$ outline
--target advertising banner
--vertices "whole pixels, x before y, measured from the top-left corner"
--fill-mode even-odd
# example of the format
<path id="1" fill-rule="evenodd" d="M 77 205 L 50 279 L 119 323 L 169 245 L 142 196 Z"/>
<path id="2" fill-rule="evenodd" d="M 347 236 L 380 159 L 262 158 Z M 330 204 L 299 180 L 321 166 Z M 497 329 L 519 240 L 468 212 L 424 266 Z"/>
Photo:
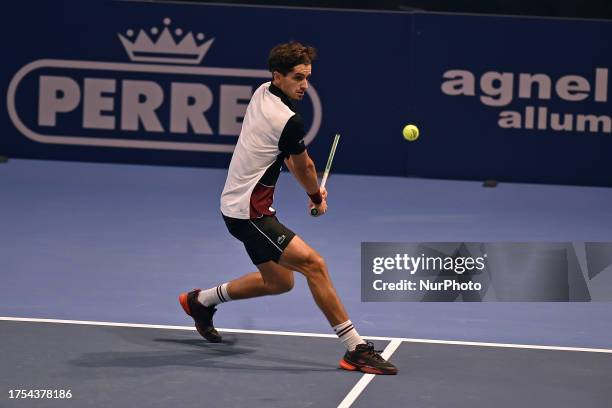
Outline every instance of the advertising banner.
<path id="1" fill-rule="evenodd" d="M 65 0 L 50 2 L 35 2 L 37 13 L 32 13 L 32 1 L 12 4 L 12 16 L 2 28 L 5 48 L 11 51 L 0 68 L 6 107 L 0 116 L 0 152 L 13 157 L 226 167 L 240 131 L 242 118 L 251 95 L 258 86 L 272 78 L 267 66 L 268 52 L 277 44 L 294 40 L 317 47 L 319 57 L 314 66 L 309 89 L 297 108 L 305 120 L 309 152 L 319 161 L 324 161 L 335 132 L 343 134 L 343 152 L 338 153 L 334 166 L 336 171 L 396 175 L 404 174 L 404 142 L 401 136 L 402 112 L 389 97 L 390 88 L 399 95 L 406 93 L 406 81 L 386 84 L 382 75 L 391 55 L 398 66 L 407 66 L 406 48 L 397 49 L 397 43 L 410 34 L 405 14 L 331 11 L 261 7 L 241 7 L 170 3 Z"/>
<path id="2" fill-rule="evenodd" d="M 576 184 L 612 185 L 612 116 L 610 71 L 612 64 L 612 22 L 598 21 L 416 13 L 414 17 L 410 66 L 411 88 L 409 101 L 426 135 L 414 147 L 407 161 L 409 174 L 418 176 Z"/>
<path id="3" fill-rule="evenodd" d="M 272 46 L 292 40 L 317 47 L 318 53 L 307 94 L 297 109 L 305 119 L 309 152 L 321 168 L 335 132 L 344 136 L 333 167 L 340 173 L 612 186 L 612 119 L 610 105 L 610 68 L 612 64 L 612 22 L 598 21 L 458 15 L 428 13 L 344 11 L 337 10 L 92 0 L 87 2 L 72 0 L 36 3 L 28 0 L 11 4 L 11 16 L 0 29 L 7 54 L 0 69 L 0 85 L 7 104 L 0 114 L 0 155 L 29 158 L 222 167 L 227 167 L 250 96 L 259 85 L 271 79 L 266 60 Z M 406 124 L 417 124 L 421 135 L 414 141 L 405 140 L 401 132 Z"/>

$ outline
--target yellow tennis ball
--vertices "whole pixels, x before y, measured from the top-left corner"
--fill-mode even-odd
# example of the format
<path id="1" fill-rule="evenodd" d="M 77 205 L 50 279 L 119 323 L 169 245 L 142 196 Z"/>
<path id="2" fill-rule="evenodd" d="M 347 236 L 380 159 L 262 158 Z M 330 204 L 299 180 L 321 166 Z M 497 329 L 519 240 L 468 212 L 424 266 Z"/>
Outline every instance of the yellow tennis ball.
<path id="1" fill-rule="evenodd" d="M 404 137 L 407 141 L 415 141 L 419 136 L 419 131 L 418 127 L 412 124 L 411 124 L 404 126 L 402 133 Z"/>

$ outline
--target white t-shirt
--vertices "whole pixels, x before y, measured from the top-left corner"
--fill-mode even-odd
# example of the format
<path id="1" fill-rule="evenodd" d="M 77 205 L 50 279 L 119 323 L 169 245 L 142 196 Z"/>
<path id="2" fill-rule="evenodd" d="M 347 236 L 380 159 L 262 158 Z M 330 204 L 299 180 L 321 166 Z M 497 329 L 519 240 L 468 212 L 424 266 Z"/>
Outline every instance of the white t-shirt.
<path id="1" fill-rule="evenodd" d="M 302 153 L 305 149 L 303 138 L 305 133 L 302 118 L 293 111 L 293 105 L 280 89 L 266 81 L 255 91 L 248 105 L 238 140 L 230 164 L 226 181 L 221 197 L 221 212 L 228 217 L 242 219 L 252 219 L 274 214 L 275 210 L 271 206 L 273 199 L 275 185 L 279 175 L 284 158 L 292 154 Z"/>

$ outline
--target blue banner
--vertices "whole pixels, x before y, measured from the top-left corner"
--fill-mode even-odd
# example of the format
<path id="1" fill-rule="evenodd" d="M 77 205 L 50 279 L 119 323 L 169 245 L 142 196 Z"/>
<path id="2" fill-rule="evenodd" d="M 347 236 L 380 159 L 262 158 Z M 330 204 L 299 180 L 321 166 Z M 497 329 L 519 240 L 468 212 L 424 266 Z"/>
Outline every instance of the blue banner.
<path id="1" fill-rule="evenodd" d="M 417 176 L 577 184 L 612 185 L 612 163 L 609 159 L 612 148 L 612 133 L 609 70 L 612 64 L 612 22 L 597 21 L 431 14 L 415 14 L 410 68 L 411 86 L 411 104 L 426 135 L 414 147 L 408 161 L 408 173 Z"/>
<path id="2" fill-rule="evenodd" d="M 407 54 L 396 48 L 396 42 L 408 35 L 405 15 L 270 8 L 99 1 L 34 2 L 37 12 L 33 13 L 33 1 L 14 3 L 12 16 L 2 28 L 5 45 L 12 57 L 0 67 L 7 106 L 0 122 L 3 131 L 0 152 L 15 157 L 108 161 L 226 167 L 241 127 L 241 120 L 252 92 L 262 83 L 270 80 L 267 64 L 268 51 L 278 43 L 295 40 L 316 46 L 320 58 L 314 66 L 311 86 L 299 109 L 306 121 L 308 149 L 322 166 L 334 133 L 343 133 L 343 146 L 336 158 L 335 171 L 386 174 L 404 174 L 403 143 L 397 129 L 402 122 L 402 111 L 388 107 L 389 87 L 377 73 L 390 63 L 389 56 L 393 55 L 394 63 L 406 66 Z M 374 20 L 376 29 L 369 29 Z M 405 87 L 405 80 L 396 84 Z"/>
<path id="3" fill-rule="evenodd" d="M 612 147 L 608 73 L 612 57 L 612 22 L 432 14 L 350 11 L 91 0 L 87 2 L 72 0 L 45 2 L 27 0 L 11 4 L 11 16 L 1 28 L 7 54 L 0 68 L 0 85 L 7 105 L 0 115 L 0 155 L 29 158 L 227 167 L 248 101 L 256 87 L 270 79 L 266 59 L 271 46 L 294 39 L 318 48 L 319 60 L 314 63 L 311 86 L 299 109 L 306 121 L 308 150 L 322 168 L 335 132 L 343 136 L 334 164 L 334 172 L 365 174 L 579 184 L 612 185 L 612 166 L 606 158 Z M 411 143 L 402 137 L 402 128 L 411 122 L 420 128 L 420 137 Z"/>

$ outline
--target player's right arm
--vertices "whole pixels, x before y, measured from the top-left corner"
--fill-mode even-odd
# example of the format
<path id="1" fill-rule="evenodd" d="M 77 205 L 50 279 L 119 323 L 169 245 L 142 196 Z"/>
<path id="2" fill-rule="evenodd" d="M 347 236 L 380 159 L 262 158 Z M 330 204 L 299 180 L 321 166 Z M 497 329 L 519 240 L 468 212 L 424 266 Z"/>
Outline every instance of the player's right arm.
<path id="1" fill-rule="evenodd" d="M 309 156 L 305 149 L 302 153 L 291 155 L 285 159 L 285 164 L 303 188 L 306 190 L 307 194 L 315 194 L 319 189 L 315 165 L 311 158 Z"/>
<path id="2" fill-rule="evenodd" d="M 305 149 L 302 153 L 290 155 L 285 161 L 285 164 L 306 192 L 311 199 L 309 203 L 309 209 L 315 208 L 322 214 L 326 212 L 327 208 L 326 199 L 327 193 L 324 188 L 322 189 L 319 188 L 315 164 L 309 156 Z M 320 203 L 316 203 L 319 197 L 321 199 Z"/>
<path id="3" fill-rule="evenodd" d="M 326 210 L 326 192 L 319 188 L 315 166 L 308 154 L 303 140 L 305 135 L 303 120 L 299 114 L 295 114 L 288 121 L 285 126 L 279 140 L 279 150 L 286 154 L 285 164 L 310 197 L 309 209 L 316 208 L 322 215 Z"/>

